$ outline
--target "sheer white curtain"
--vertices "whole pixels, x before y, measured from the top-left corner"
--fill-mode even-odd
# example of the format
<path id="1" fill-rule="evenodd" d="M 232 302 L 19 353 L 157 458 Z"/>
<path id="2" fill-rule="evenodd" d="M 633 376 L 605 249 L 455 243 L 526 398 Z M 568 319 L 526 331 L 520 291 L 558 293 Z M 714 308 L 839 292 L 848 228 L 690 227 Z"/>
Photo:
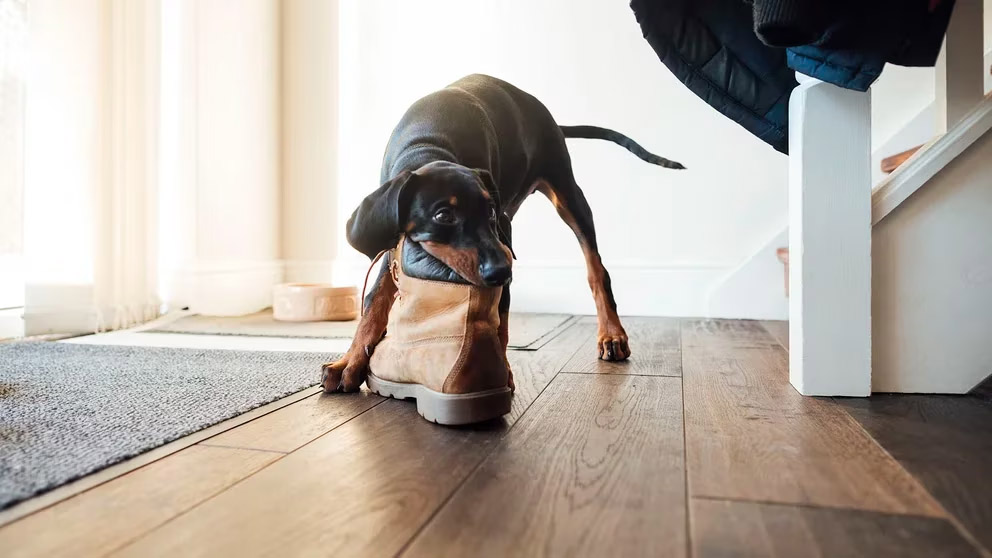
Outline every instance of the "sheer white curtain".
<path id="1" fill-rule="evenodd" d="M 157 317 L 157 176 L 159 5 L 158 0 L 27 0 L 29 65 L 25 123 L 25 197 L 24 201 L 25 333 L 110 330 L 131 326 Z"/>

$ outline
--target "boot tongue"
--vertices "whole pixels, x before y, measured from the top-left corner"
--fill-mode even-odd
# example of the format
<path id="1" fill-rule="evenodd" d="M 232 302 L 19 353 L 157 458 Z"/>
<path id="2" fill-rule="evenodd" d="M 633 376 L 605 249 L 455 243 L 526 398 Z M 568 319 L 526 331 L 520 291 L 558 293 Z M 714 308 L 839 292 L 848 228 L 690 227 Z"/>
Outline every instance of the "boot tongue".
<path id="1" fill-rule="evenodd" d="M 405 237 L 401 257 L 401 265 L 403 273 L 410 277 L 427 280 L 469 285 L 468 281 L 442 262 L 427 252 L 418 242 Z"/>

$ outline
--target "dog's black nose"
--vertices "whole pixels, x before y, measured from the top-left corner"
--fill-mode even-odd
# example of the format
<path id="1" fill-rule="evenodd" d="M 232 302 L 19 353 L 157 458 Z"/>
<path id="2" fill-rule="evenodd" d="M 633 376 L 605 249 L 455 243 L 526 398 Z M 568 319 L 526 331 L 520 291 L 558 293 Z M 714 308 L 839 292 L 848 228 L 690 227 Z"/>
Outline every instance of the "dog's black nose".
<path id="1" fill-rule="evenodd" d="M 479 269 L 480 275 L 484 282 L 488 286 L 500 286 L 506 284 L 511 277 L 511 267 L 505 263 L 488 261 L 480 264 Z"/>

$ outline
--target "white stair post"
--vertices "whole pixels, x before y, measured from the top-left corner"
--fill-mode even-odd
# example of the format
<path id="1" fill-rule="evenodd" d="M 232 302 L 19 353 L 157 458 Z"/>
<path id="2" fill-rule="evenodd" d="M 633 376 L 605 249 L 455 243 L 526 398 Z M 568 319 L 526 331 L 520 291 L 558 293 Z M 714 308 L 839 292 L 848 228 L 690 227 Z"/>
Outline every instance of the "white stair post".
<path id="1" fill-rule="evenodd" d="M 806 395 L 867 396 L 871 390 L 871 273 L 870 94 L 845 89 L 796 73 L 800 85 L 793 91 L 790 102 L 790 154 L 789 197 L 790 217 L 790 381 L 799 392 Z"/>

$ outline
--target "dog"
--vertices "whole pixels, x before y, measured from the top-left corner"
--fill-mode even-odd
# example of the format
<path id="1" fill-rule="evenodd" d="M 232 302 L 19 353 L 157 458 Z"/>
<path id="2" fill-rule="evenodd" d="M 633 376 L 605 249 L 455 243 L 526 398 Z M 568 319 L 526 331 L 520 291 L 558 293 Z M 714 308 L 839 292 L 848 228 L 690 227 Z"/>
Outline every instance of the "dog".
<path id="1" fill-rule="evenodd" d="M 512 253 L 511 220 L 525 199 L 536 191 L 545 195 L 577 237 L 586 261 L 588 280 L 596 306 L 598 329 L 596 344 L 599 359 L 621 362 L 631 356 L 628 337 L 617 313 L 609 274 L 601 262 L 591 210 L 574 177 L 565 138 L 605 139 L 619 144 L 649 163 L 674 170 L 685 166 L 653 154 L 617 131 L 591 126 L 559 126 L 541 101 L 505 81 L 475 73 L 415 102 L 398 122 L 387 144 L 381 171 L 381 186 L 362 201 L 347 223 L 347 239 L 353 247 L 372 259 L 396 245 L 401 235 L 406 235 L 403 269 L 421 277 L 492 287 L 502 286 L 499 335 L 504 354 L 508 343 L 507 317 L 509 312 Z M 367 375 L 370 355 L 385 332 L 388 315 L 396 292 L 386 260 L 364 303 L 364 311 L 352 345 L 342 359 L 322 366 L 322 385 L 326 392 L 357 392 Z"/>

